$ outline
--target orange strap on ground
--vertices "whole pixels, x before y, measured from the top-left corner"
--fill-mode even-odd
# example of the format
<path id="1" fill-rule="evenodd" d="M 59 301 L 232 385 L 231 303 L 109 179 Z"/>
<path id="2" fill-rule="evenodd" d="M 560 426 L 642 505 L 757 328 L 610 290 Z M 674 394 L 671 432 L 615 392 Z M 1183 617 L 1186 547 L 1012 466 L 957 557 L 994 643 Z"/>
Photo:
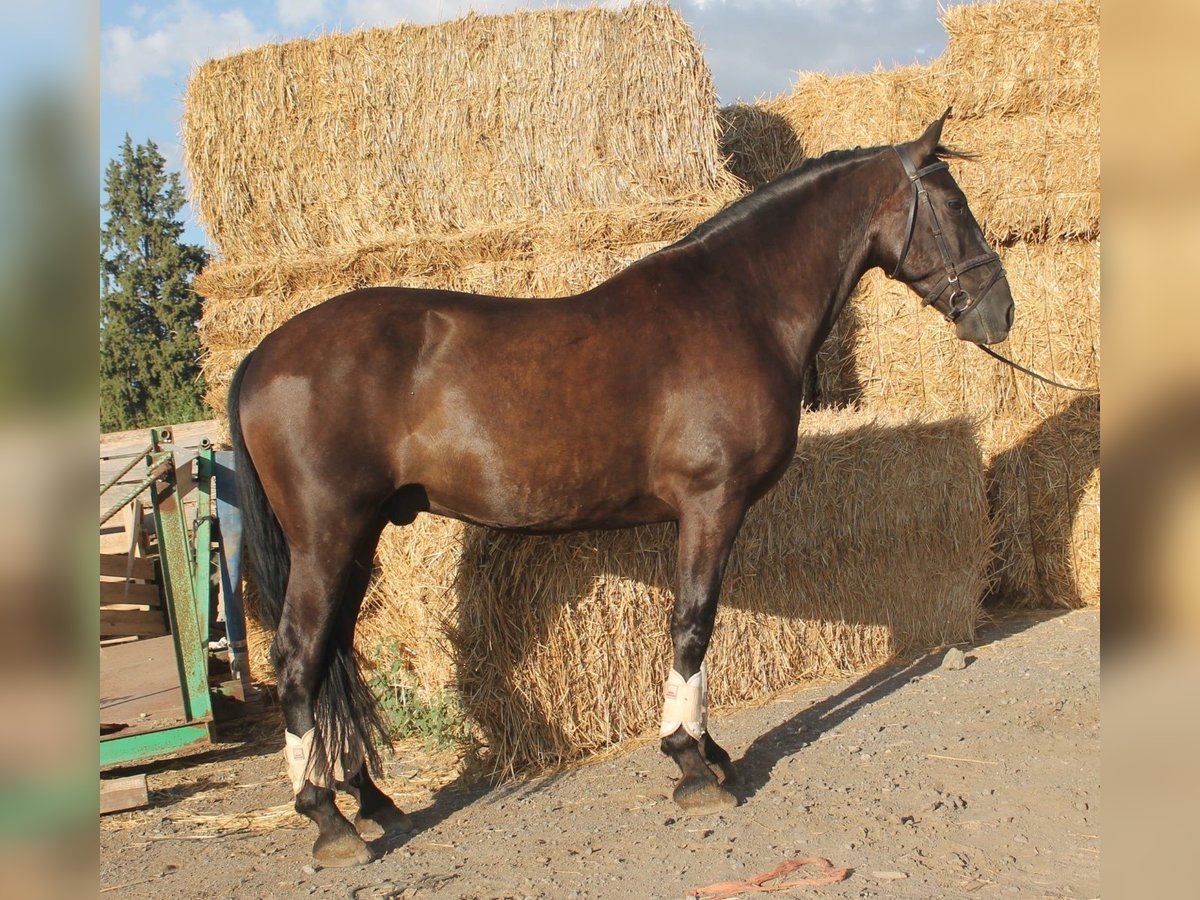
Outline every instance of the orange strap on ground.
<path id="1" fill-rule="evenodd" d="M 754 876 L 744 881 L 718 883 L 689 891 L 687 896 L 696 900 L 726 900 L 744 893 L 764 893 L 781 891 L 795 887 L 833 884 L 845 880 L 850 872 L 850 868 L 835 868 L 827 858 L 810 857 L 783 861 L 771 872 Z M 824 870 L 824 874 L 768 886 L 767 882 L 785 876 L 806 865 L 818 865 Z"/>

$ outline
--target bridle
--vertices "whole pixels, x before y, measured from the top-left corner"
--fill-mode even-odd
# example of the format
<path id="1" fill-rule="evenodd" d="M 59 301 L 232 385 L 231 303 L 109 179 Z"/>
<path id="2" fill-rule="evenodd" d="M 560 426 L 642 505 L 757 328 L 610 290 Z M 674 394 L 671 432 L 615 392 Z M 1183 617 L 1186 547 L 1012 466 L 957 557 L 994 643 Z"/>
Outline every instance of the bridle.
<path id="1" fill-rule="evenodd" d="M 920 169 L 916 168 L 904 146 L 896 144 L 893 148 L 899 157 L 912 188 L 912 203 L 909 210 L 904 244 L 896 265 L 888 277 L 895 279 L 906 258 L 913 237 L 918 209 L 923 201 L 929 213 L 932 232 L 943 260 L 945 273 L 937 285 L 922 298 L 922 305 L 931 305 L 952 322 L 972 309 L 986 295 L 999 279 L 1007 277 L 998 253 L 990 252 L 971 258 L 956 265 L 952 259 L 931 200 L 921 179 L 935 172 L 948 169 L 948 164 L 942 159 Z M 996 269 L 975 297 L 961 286 L 960 275 L 972 269 L 992 263 L 996 263 Z"/>
<path id="2" fill-rule="evenodd" d="M 912 241 L 918 208 L 923 200 L 930 216 L 932 232 L 942 257 L 945 273 L 936 286 L 922 298 L 922 305 L 932 305 L 951 323 L 972 309 L 1006 273 L 997 253 L 989 252 L 969 259 L 956 266 L 951 258 L 936 212 L 921 179 L 934 172 L 948 169 L 948 163 L 939 160 L 918 170 L 902 145 L 893 145 L 912 187 L 912 203 L 909 210 L 904 243 L 898 261 L 888 277 L 895 279 L 906 257 Z M 1094 392 L 1098 388 L 1087 388 L 1064 384 L 1018 364 L 988 347 L 977 343 L 981 350 L 1000 361 L 1047 384 L 1078 392 Z M 996 269 L 975 298 L 962 287 L 959 278 L 962 273 L 995 262 Z M 949 297 L 943 298 L 948 288 L 950 292 Z"/>

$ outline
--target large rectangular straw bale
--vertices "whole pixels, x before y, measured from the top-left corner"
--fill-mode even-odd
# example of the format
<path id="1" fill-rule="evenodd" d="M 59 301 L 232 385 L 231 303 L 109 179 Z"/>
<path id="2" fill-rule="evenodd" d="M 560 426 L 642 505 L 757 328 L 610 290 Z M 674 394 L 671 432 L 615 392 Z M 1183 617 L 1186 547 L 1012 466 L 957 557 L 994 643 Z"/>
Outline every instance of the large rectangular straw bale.
<path id="1" fill-rule="evenodd" d="M 761 697 L 811 678 L 853 671 L 882 662 L 896 651 L 970 639 L 987 582 L 991 541 L 980 455 L 971 424 L 964 419 L 824 410 L 804 417 L 795 461 L 780 484 L 752 509 L 731 558 L 709 661 L 712 699 L 718 709 Z M 410 664 L 427 691 L 457 686 L 465 708 L 480 726 L 497 771 L 561 762 L 657 727 L 663 680 L 671 664 L 667 624 L 675 573 L 676 540 L 673 526 L 539 538 L 517 537 L 423 515 L 413 526 L 384 532 L 379 565 L 360 627 L 359 646 L 370 657 L 374 648 L 397 636 L 408 650 Z"/>
<path id="2" fill-rule="evenodd" d="M 1061 410 L 1023 428 L 1011 419 L 998 419 L 981 428 L 981 440 L 988 454 L 987 477 L 991 514 L 996 534 L 996 558 L 993 589 L 994 595 L 1010 606 L 1072 608 L 1100 603 L 1100 503 L 1099 499 L 1100 407 L 1098 395 L 1092 394 L 1061 401 Z"/>
<path id="3" fill-rule="evenodd" d="M 223 410 L 228 383 L 237 364 L 265 335 L 298 313 L 340 293 L 365 286 L 388 285 L 455 290 L 509 296 L 552 297 L 581 292 L 606 279 L 630 263 L 680 237 L 720 209 L 720 196 L 702 200 L 563 213 L 524 221 L 465 230 L 456 234 L 403 237 L 294 258 L 270 257 L 248 262 L 213 262 L 195 279 L 195 288 L 205 299 L 199 334 L 205 349 L 203 368 L 209 389 L 207 400 L 215 410 Z"/>
<path id="4" fill-rule="evenodd" d="M 957 115 L 964 117 L 1028 114 L 1037 111 L 1065 114 L 1084 107 L 1099 112 L 1100 0 L 999 0 L 1001 2 L 951 5 L 941 11 L 941 21 L 948 34 L 948 49 L 939 62 L 951 86 L 951 98 Z"/>
<path id="5" fill-rule="evenodd" d="M 714 89 L 699 46 L 679 13 L 662 4 L 636 4 L 623 9 L 548 10 L 483 17 L 473 15 L 441 25 L 372 29 L 266 46 L 202 64 L 188 84 L 183 121 L 185 162 L 192 179 L 192 198 L 210 237 L 227 259 L 243 261 L 282 254 L 303 254 L 411 235 L 437 234 L 545 215 L 715 194 L 731 197 L 735 181 L 719 163 Z"/>
<path id="6" fill-rule="evenodd" d="M 1004 0 L 998 3 L 951 6 L 942 12 L 950 40 L 946 54 L 926 65 L 911 65 L 840 76 L 800 72 L 793 89 L 780 97 L 723 109 L 724 144 L 732 169 L 753 187 L 829 150 L 858 146 L 888 145 L 912 139 L 949 106 L 954 110 L 942 137 L 945 144 L 978 154 L 975 163 L 954 162 L 954 170 L 991 242 L 1032 239 L 1095 237 L 1100 225 L 1099 84 L 1099 5 L 1097 0 L 1065 0 L 1056 3 Z"/>
<path id="7" fill-rule="evenodd" d="M 943 133 L 944 144 L 976 154 L 975 160 L 952 162 L 952 169 L 988 239 L 993 242 L 1029 239 L 1089 237 L 1098 234 L 1100 217 L 1099 104 L 1067 110 L 1034 111 L 1006 117 L 962 118 L 956 108 Z M 892 144 L 916 138 L 950 103 L 950 90 L 936 67 L 911 66 L 865 74 L 834 77 L 818 74 L 802 76 L 790 94 L 761 103 L 761 117 L 775 116 L 788 123 L 794 133 L 793 158 L 783 163 L 783 172 L 806 159 L 842 147 Z M 742 170 L 777 167 L 782 157 L 770 147 L 787 145 L 786 139 L 774 135 L 765 158 L 748 162 L 752 154 L 734 145 Z M 725 112 L 725 121 L 754 122 L 746 113 Z"/>

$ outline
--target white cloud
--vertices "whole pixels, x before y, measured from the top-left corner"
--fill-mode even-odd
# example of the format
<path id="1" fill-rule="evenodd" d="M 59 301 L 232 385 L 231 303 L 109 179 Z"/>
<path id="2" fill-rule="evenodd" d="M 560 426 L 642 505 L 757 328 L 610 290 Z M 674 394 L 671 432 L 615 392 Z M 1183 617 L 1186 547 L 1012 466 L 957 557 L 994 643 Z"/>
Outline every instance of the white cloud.
<path id="1" fill-rule="evenodd" d="M 325 0 L 277 0 L 276 5 L 277 18 L 284 26 L 300 26 L 312 22 L 323 20 L 327 14 Z"/>
<path id="2" fill-rule="evenodd" d="M 269 34 L 259 31 L 241 10 L 214 12 L 188 0 L 177 1 L 157 13 L 144 32 L 125 26 L 113 26 L 101 32 L 101 91 L 137 99 L 144 98 L 144 84 L 149 79 L 182 75 L 203 60 L 261 44 L 269 39 Z"/>

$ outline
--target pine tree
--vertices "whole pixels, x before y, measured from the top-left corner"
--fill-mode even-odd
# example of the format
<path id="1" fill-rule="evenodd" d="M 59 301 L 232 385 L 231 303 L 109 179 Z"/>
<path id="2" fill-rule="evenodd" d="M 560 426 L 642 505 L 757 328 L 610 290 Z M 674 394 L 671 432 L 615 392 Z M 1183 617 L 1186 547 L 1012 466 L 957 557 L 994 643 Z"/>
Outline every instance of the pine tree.
<path id="1" fill-rule="evenodd" d="M 100 414 L 102 431 L 195 420 L 206 415 L 201 399 L 204 387 L 199 368 L 200 349 L 196 326 L 200 313 L 200 299 L 191 288 L 192 279 L 208 259 L 202 246 L 181 242 L 184 226 L 178 217 L 185 200 L 179 173 L 165 171 L 165 161 L 153 141 L 135 147 L 127 133 L 118 158 L 110 162 L 104 174 L 108 199 L 102 206 L 109 216 L 101 231 L 100 358 Z"/>

